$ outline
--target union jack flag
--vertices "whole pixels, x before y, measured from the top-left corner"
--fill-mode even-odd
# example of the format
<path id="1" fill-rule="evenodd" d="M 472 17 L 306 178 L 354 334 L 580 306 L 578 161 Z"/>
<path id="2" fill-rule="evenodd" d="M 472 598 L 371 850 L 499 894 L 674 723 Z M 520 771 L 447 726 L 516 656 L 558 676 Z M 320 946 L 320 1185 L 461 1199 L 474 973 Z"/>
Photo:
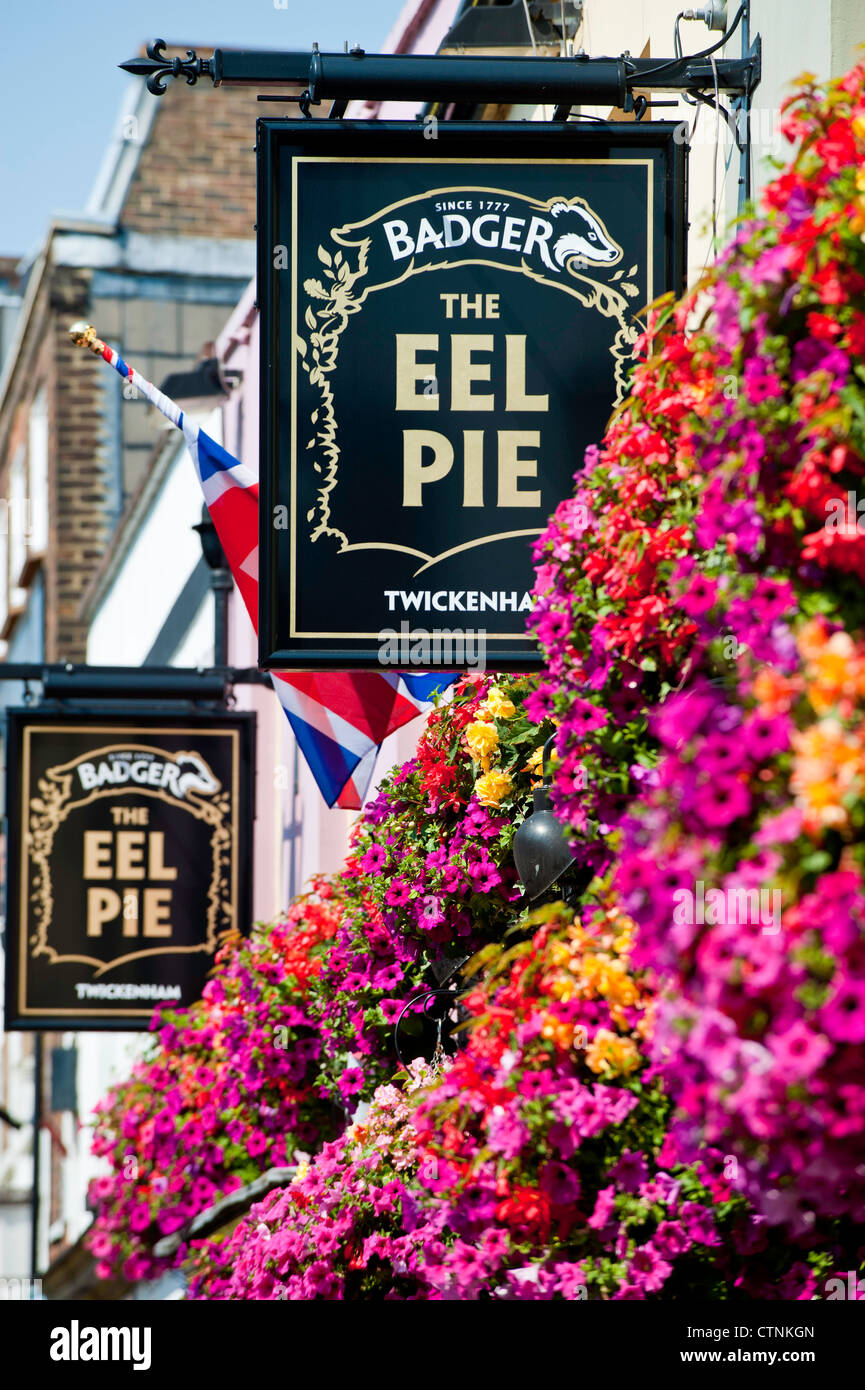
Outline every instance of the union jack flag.
<path id="1" fill-rule="evenodd" d="M 443 689 L 456 678 L 453 674 L 416 675 L 394 672 L 271 673 L 272 683 L 302 752 L 328 805 L 360 810 L 368 789 L 381 743 L 391 733 L 427 710 L 435 689 Z M 256 632 L 258 623 L 258 557 L 259 501 L 257 473 L 238 461 L 205 432 L 186 419 L 180 407 L 121 359 L 117 352 L 97 338 L 91 326 L 78 323 L 69 331 L 75 342 L 91 348 L 132 384 L 181 430 L 197 472 L 203 495 L 238 589 Z"/>

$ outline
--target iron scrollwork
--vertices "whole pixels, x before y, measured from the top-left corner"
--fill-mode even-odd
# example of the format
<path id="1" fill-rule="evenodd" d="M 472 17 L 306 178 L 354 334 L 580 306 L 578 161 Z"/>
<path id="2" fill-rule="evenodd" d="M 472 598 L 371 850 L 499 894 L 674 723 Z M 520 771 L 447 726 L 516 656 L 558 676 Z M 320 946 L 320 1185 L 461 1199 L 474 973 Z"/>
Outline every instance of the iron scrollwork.
<path id="1" fill-rule="evenodd" d="M 165 93 L 165 81 L 167 77 L 177 78 L 184 77 L 188 85 L 194 85 L 200 77 L 212 75 L 212 61 L 207 58 L 198 58 L 195 51 L 187 49 L 185 59 L 178 56 L 171 58 L 165 54 L 166 41 L 157 39 L 147 44 L 145 58 L 137 58 L 120 64 L 121 68 L 133 75 L 145 78 L 148 91 L 157 96 Z"/>

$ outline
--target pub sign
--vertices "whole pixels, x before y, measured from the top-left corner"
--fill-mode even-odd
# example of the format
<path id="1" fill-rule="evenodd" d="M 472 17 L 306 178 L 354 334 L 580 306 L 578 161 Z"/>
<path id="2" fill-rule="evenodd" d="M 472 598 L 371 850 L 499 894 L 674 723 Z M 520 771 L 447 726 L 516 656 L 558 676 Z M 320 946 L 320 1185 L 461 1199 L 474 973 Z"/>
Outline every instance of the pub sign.
<path id="1" fill-rule="evenodd" d="M 136 708 L 135 713 L 100 715 L 21 709 L 7 711 L 6 742 L 7 893 L 6 914 L 6 1028 L 145 1029 L 157 1003 L 184 1007 L 199 998 L 222 937 L 234 928 L 247 932 L 250 922 L 254 715 L 238 712 L 173 715 Z"/>
<path id="2" fill-rule="evenodd" d="M 263 119 L 258 122 L 259 181 L 258 262 L 262 365 L 260 664 L 268 669 L 374 667 L 382 660 L 384 632 L 483 629 L 488 663 L 492 668 L 532 668 L 539 658 L 525 631 L 533 584 L 532 546 L 558 502 L 571 494 L 573 475 L 625 392 L 642 309 L 663 293 L 683 286 L 685 247 L 685 150 L 673 124 L 357 123 Z"/>

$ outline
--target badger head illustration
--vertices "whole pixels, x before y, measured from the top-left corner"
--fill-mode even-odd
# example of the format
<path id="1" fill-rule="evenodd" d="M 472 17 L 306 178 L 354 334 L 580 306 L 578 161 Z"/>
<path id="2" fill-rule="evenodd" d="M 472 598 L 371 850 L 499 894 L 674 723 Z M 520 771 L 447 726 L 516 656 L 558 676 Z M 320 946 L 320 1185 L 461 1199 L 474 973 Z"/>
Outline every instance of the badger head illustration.
<path id="1" fill-rule="evenodd" d="M 191 792 L 197 792 L 204 795 L 211 795 L 220 789 L 221 783 L 214 776 L 210 769 L 200 756 L 193 752 L 184 752 L 176 754 L 175 761 L 178 767 L 182 768 L 188 765 L 192 770 L 183 772 L 177 782 L 178 795 L 183 798 Z"/>
<path id="2" fill-rule="evenodd" d="M 564 269 L 570 259 L 575 258 L 589 264 L 610 265 L 622 258 L 622 248 L 611 239 L 601 221 L 581 199 L 574 203 L 556 202 L 550 208 L 550 214 L 554 221 L 554 236 L 551 247 L 552 261 L 544 244 L 542 249 L 543 258 L 550 270 Z"/>

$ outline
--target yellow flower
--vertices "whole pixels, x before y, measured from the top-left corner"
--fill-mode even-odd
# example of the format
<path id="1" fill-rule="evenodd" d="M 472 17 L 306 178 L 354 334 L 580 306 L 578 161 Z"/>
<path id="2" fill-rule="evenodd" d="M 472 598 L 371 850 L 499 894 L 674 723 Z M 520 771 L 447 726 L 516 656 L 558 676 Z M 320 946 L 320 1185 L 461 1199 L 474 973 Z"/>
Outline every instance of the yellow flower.
<path id="1" fill-rule="evenodd" d="M 486 698 L 485 705 L 495 718 L 505 720 L 511 719 L 516 714 L 516 707 L 513 703 L 498 686 L 492 686 L 489 691 Z"/>
<path id="2" fill-rule="evenodd" d="M 308 1162 L 302 1162 L 298 1164 L 295 1176 L 296 1181 L 301 1180 L 306 1177 L 310 1166 Z"/>
<path id="3" fill-rule="evenodd" d="M 523 770 L 528 772 L 535 776 L 540 776 L 542 771 L 543 747 L 541 746 L 534 750 Z"/>
<path id="4" fill-rule="evenodd" d="M 608 1075 L 627 1074 L 640 1066 L 640 1054 L 632 1038 L 618 1036 L 605 1029 L 598 1029 L 586 1053 L 586 1061 L 588 1066 L 594 1073 Z"/>
<path id="5" fill-rule="evenodd" d="M 481 805 L 496 807 L 512 791 L 512 781 L 509 773 L 502 771 L 489 771 L 476 780 L 475 787 L 475 792 Z"/>
<path id="6" fill-rule="evenodd" d="M 481 722 L 473 722 L 466 727 L 466 741 L 473 760 L 479 762 L 488 757 L 497 749 L 499 741 L 498 733 L 492 724 Z"/>

